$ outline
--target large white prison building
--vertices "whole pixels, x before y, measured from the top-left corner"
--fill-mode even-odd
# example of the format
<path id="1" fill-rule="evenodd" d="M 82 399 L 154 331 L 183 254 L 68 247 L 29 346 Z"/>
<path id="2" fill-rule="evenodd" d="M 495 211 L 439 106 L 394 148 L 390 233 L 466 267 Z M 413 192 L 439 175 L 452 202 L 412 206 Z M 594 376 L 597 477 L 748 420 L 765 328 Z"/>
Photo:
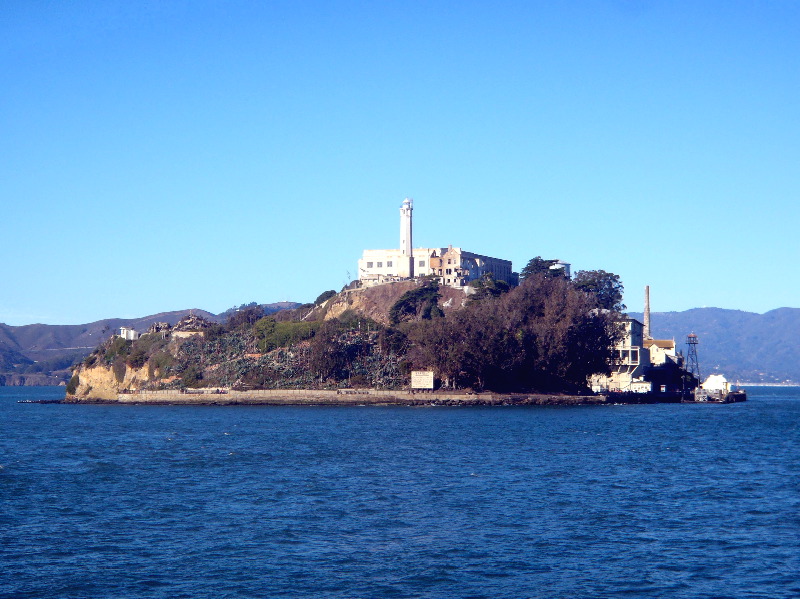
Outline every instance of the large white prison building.
<path id="1" fill-rule="evenodd" d="M 486 274 L 491 274 L 498 280 L 502 280 L 515 285 L 517 276 L 513 273 L 511 261 L 468 252 L 453 246 L 433 248 L 413 248 L 413 216 L 413 201 L 406 197 L 400 209 L 400 248 L 396 249 L 364 250 L 362 257 L 358 262 L 359 280 L 364 287 L 421 276 L 430 275 L 438 277 L 441 284 L 459 288 L 467 286 L 469 282 L 478 279 Z"/>

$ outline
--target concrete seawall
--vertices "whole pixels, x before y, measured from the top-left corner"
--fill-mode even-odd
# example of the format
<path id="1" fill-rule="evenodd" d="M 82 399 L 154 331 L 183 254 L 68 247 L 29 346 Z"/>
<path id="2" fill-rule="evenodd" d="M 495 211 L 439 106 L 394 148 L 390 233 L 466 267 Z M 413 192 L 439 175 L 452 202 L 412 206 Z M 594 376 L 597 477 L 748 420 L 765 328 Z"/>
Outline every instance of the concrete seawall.
<path id="1" fill-rule="evenodd" d="M 342 389 L 338 390 L 264 390 L 211 392 L 207 390 L 175 391 L 147 391 L 117 394 L 117 400 L 100 400 L 89 398 L 77 398 L 68 396 L 65 401 L 71 403 L 178 404 L 205 405 L 414 405 L 450 405 L 454 406 L 485 405 L 596 405 L 608 403 L 605 396 L 574 396 L 535 394 L 464 393 L 394 391 L 366 389 Z"/>

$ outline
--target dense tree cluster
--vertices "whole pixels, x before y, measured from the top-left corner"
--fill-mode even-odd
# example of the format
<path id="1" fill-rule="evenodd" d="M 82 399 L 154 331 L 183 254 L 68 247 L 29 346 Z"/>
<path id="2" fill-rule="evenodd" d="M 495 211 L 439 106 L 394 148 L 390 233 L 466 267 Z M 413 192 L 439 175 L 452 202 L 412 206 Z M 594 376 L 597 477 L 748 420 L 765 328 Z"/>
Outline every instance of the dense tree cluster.
<path id="1" fill-rule="evenodd" d="M 431 367 L 447 386 L 499 390 L 565 390 L 585 387 L 588 375 L 607 371 L 612 358 L 617 329 L 614 314 L 598 309 L 594 296 L 582 292 L 563 277 L 553 277 L 540 273 L 526 277 L 520 286 L 500 296 L 471 303 L 446 318 L 417 323 L 406 331 L 410 341 L 408 357 L 415 368 Z"/>
<path id="2" fill-rule="evenodd" d="M 537 275 L 549 278 L 566 278 L 566 274 L 563 267 L 557 267 L 558 260 L 552 259 L 544 259 L 540 256 L 536 256 L 529 261 L 520 273 L 520 282 L 526 279 Z"/>
<path id="3" fill-rule="evenodd" d="M 393 325 L 414 320 L 427 319 L 444 315 L 438 305 L 440 297 L 438 280 L 432 277 L 422 279 L 420 286 L 404 293 L 392 307 L 389 312 L 389 319 Z"/>
<path id="4" fill-rule="evenodd" d="M 320 305 L 329 299 L 337 295 L 336 291 L 332 290 L 327 290 L 319 295 L 314 302 L 314 305 Z"/>
<path id="5" fill-rule="evenodd" d="M 578 271 L 573 280 L 573 285 L 578 289 L 594 296 L 597 300 L 599 307 L 609 310 L 620 312 L 624 311 L 626 307 L 622 302 L 624 289 L 622 284 L 618 275 L 601 270 L 594 270 L 592 271 Z"/>
<path id="6" fill-rule="evenodd" d="M 476 301 L 492 297 L 497 297 L 511 290 L 508 283 L 502 280 L 497 280 L 492 273 L 487 273 L 470 283 L 473 293 L 469 296 L 471 301 Z"/>

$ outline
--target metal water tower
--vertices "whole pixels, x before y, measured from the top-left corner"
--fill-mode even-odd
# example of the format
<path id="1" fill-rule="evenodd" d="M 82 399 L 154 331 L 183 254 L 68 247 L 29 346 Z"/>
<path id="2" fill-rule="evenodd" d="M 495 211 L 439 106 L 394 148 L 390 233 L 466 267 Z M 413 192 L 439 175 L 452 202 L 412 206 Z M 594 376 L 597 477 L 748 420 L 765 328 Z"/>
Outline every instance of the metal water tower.
<path id="1" fill-rule="evenodd" d="M 695 376 L 698 381 L 701 381 L 700 369 L 697 354 L 698 337 L 693 332 L 687 336 L 688 353 L 687 351 L 687 371 Z"/>

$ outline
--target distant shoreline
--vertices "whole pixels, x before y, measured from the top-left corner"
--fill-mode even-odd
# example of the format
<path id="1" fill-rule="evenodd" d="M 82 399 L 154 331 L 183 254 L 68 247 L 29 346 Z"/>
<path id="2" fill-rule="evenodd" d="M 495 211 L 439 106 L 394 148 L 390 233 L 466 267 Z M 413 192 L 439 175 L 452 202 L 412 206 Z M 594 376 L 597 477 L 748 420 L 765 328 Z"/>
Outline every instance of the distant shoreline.
<path id="1" fill-rule="evenodd" d="M 800 383 L 790 382 L 792 383 L 754 383 L 742 382 L 737 384 L 738 386 L 743 387 L 800 387 Z"/>

